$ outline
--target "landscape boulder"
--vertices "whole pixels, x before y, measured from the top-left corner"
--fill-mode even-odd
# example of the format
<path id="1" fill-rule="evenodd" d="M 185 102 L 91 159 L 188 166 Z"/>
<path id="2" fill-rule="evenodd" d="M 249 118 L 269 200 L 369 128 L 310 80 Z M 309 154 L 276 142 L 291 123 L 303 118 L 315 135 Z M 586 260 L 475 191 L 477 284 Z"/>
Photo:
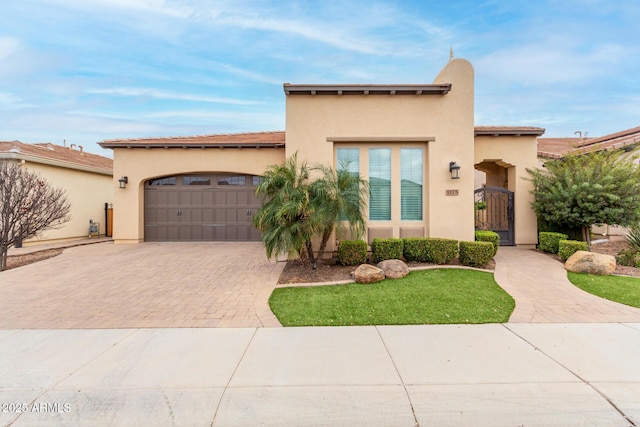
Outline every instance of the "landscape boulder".
<path id="1" fill-rule="evenodd" d="M 367 264 L 362 264 L 355 270 L 354 277 L 356 282 L 365 284 L 378 282 L 385 279 L 385 275 L 383 270 L 374 266 Z"/>
<path id="2" fill-rule="evenodd" d="M 409 274 L 409 269 L 407 265 L 402 260 L 396 259 L 392 259 L 388 260 L 385 260 L 378 263 L 377 267 L 383 270 L 385 277 L 391 279 L 395 279 L 402 278 Z"/>
<path id="3" fill-rule="evenodd" d="M 577 251 L 569 257 L 565 263 L 565 269 L 573 272 L 594 274 L 605 275 L 609 275 L 613 273 L 616 267 L 616 261 L 614 256 L 584 251 Z"/>

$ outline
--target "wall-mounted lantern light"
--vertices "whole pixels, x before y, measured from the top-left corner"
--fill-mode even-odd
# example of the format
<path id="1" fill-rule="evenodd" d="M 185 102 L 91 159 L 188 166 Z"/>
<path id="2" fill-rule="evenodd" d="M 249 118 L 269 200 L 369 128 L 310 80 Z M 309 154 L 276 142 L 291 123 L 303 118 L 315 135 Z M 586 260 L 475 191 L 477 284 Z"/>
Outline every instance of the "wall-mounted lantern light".
<path id="1" fill-rule="evenodd" d="M 449 166 L 449 170 L 451 175 L 451 179 L 459 179 L 460 177 L 459 173 L 460 169 L 460 166 L 455 162 L 450 162 Z"/>
<path id="2" fill-rule="evenodd" d="M 119 184 L 119 188 L 121 189 L 125 189 L 128 182 L 128 178 L 127 176 L 123 176 L 118 180 Z"/>

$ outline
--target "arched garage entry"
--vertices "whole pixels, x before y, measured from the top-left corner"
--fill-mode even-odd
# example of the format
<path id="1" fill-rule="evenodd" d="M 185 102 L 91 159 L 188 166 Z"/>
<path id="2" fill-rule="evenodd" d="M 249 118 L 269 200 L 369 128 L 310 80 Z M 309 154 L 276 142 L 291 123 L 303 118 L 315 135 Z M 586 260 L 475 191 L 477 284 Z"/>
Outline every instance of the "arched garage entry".
<path id="1" fill-rule="evenodd" d="M 252 225 L 252 217 L 262 204 L 255 194 L 256 186 L 262 181 L 260 176 L 226 173 L 201 173 L 169 176 L 149 180 L 145 183 L 144 198 L 145 241 L 260 241 L 260 232 Z"/>

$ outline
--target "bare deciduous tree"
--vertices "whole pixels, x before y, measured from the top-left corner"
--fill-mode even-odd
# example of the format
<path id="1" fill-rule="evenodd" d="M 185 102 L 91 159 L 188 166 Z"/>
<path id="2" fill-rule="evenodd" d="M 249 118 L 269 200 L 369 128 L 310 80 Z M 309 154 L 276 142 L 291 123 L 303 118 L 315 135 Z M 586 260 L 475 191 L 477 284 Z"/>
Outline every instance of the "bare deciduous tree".
<path id="1" fill-rule="evenodd" d="M 0 272 L 6 268 L 7 256 L 8 249 L 22 240 L 40 235 L 43 231 L 56 228 L 70 220 L 70 206 L 64 189 L 54 187 L 38 174 L 27 170 L 17 163 L 10 161 L 0 161 Z"/>

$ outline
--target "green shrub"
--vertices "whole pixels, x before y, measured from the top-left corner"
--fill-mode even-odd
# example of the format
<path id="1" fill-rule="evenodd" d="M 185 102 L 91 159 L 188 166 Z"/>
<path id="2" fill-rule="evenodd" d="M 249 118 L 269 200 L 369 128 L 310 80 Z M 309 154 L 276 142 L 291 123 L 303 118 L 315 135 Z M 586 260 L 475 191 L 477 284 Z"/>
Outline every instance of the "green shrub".
<path id="1" fill-rule="evenodd" d="M 626 266 L 640 268 L 640 250 L 636 248 L 629 248 L 620 252 L 619 252 L 616 258 L 617 263 L 621 265 Z"/>
<path id="2" fill-rule="evenodd" d="M 484 230 L 477 230 L 475 233 L 475 241 L 486 241 L 491 243 L 494 247 L 493 256 L 495 256 L 498 250 L 500 243 L 500 236 L 496 233 L 492 231 Z"/>
<path id="3" fill-rule="evenodd" d="M 461 241 L 459 245 L 460 247 L 460 261 L 462 265 L 476 267 L 482 267 L 488 264 L 493 256 L 494 247 L 492 243 L 483 241 L 476 241 L 472 242 L 468 241 Z"/>
<path id="4" fill-rule="evenodd" d="M 375 263 L 385 260 L 392 259 L 401 259 L 403 254 L 403 241 L 397 238 L 381 239 L 376 238 L 371 242 L 372 258 Z"/>
<path id="5" fill-rule="evenodd" d="M 567 240 L 568 236 L 566 234 L 555 232 L 539 232 L 539 249 L 543 251 L 548 253 L 557 254 L 559 250 L 559 240 Z"/>
<path id="6" fill-rule="evenodd" d="M 439 238 L 426 238 L 427 254 L 427 259 L 437 264 L 447 264 L 458 256 L 458 240 Z"/>
<path id="7" fill-rule="evenodd" d="M 580 250 L 588 251 L 588 246 L 586 242 L 571 240 L 559 240 L 559 247 L 558 254 L 563 261 L 566 261 L 571 255 Z"/>
<path id="8" fill-rule="evenodd" d="M 425 238 L 411 237 L 413 238 L 403 238 L 403 254 L 404 258 L 408 261 L 425 262 L 430 261 L 427 244 L 427 239 Z"/>
<path id="9" fill-rule="evenodd" d="M 637 250 L 640 250 L 640 227 L 636 226 L 629 229 L 629 230 L 625 236 L 626 241 L 628 242 L 631 247 Z"/>
<path id="10" fill-rule="evenodd" d="M 367 259 L 367 243 L 363 240 L 344 240 L 340 242 L 337 254 L 337 261 L 342 265 L 357 265 L 366 263 Z"/>

